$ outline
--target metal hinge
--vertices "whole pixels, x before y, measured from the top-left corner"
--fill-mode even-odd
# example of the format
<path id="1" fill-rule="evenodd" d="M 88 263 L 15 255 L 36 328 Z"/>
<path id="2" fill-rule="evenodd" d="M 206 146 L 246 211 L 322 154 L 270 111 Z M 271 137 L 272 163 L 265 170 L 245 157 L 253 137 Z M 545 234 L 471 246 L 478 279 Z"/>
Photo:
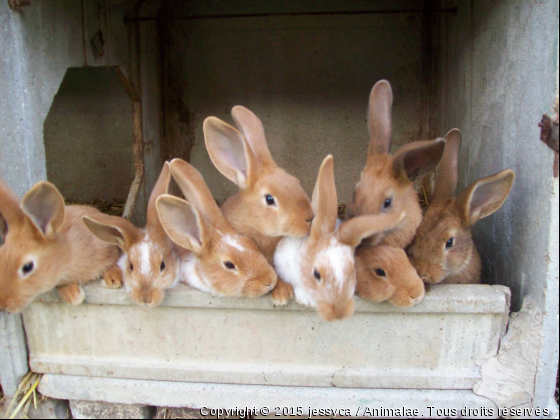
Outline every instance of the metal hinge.
<path id="1" fill-rule="evenodd" d="M 559 125 L 558 99 L 556 105 L 555 113 L 554 117 L 544 114 L 540 123 L 539 124 L 541 131 L 540 139 L 555 152 L 554 171 L 554 177 L 557 178 L 559 177 Z"/>

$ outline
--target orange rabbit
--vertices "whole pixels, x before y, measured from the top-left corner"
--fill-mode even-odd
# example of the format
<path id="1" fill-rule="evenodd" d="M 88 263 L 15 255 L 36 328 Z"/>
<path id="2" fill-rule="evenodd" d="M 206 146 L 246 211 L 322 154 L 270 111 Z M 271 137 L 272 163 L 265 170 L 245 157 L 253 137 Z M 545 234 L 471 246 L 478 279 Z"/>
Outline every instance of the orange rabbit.
<path id="1" fill-rule="evenodd" d="M 60 296 L 64 301 L 73 305 L 80 305 L 86 297 L 80 284 L 103 277 L 108 287 L 121 287 L 122 274 L 115 265 L 119 257 L 119 249 L 98 239 L 83 225 L 82 217 L 87 216 L 95 217 L 100 215 L 99 211 L 91 207 L 83 206 L 65 206 L 63 197 L 54 185 L 48 182 L 39 182 L 22 199 L 21 204 L 13 192 L 0 179 L 0 225 L 5 242 L 0 248 L 0 308 L 15 313 L 20 312 L 38 296 L 57 287 Z"/>
<path id="2" fill-rule="evenodd" d="M 503 204 L 511 191 L 515 176 L 514 171 L 506 170 L 494 175 L 474 182 L 454 199 L 454 194 L 458 178 L 457 163 L 461 140 L 461 132 L 457 128 L 446 135 L 447 144 L 444 157 L 437 171 L 435 188 L 432 200 L 409 252 L 411 260 L 424 282 L 431 284 L 441 283 L 456 284 L 466 284 L 481 283 L 481 259 L 472 238 L 471 230 L 475 223 L 497 211 Z"/>
<path id="3" fill-rule="evenodd" d="M 93 217 L 84 217 L 84 222 L 94 235 L 100 239 L 112 244 L 117 245 L 123 250 L 123 255 L 118 264 L 124 275 L 124 283 L 127 291 L 134 302 L 139 305 L 153 307 L 158 306 L 164 299 L 165 291 L 174 287 L 179 283 L 180 260 L 174 245 L 165 232 L 159 221 L 156 208 L 156 201 L 158 197 L 168 192 L 171 177 L 168 163 L 166 161 L 150 197 L 147 210 L 147 224 L 145 229 L 138 228 L 124 218 L 111 216 Z"/>
<path id="4" fill-rule="evenodd" d="M 397 307 L 410 307 L 422 301 L 425 291 L 424 284 L 403 249 L 387 246 L 376 246 L 374 247 L 361 247 L 356 252 L 357 294 L 362 298 L 378 302 L 388 301 Z"/>
<path id="5" fill-rule="evenodd" d="M 179 159 L 175 159 L 171 164 L 171 173 L 189 202 L 166 194 L 158 199 L 157 207 L 161 223 L 173 241 L 180 247 L 182 260 L 181 281 L 203 291 L 224 296 L 235 296 L 258 297 L 270 292 L 277 283 L 277 275 L 252 240 L 237 233 L 226 220 L 214 199 L 201 174 L 191 165 Z"/>
<path id="6" fill-rule="evenodd" d="M 392 156 L 390 154 L 392 135 L 391 111 L 393 100 L 391 85 L 383 79 L 373 87 L 370 96 L 368 114 L 368 125 L 370 140 L 367 162 L 356 185 L 353 199 L 348 208 L 349 217 L 368 214 L 398 214 L 405 211 L 407 215 L 399 227 L 391 231 L 375 235 L 363 242 L 369 245 L 387 245 L 404 249 L 412 242 L 416 231 L 422 220 L 422 213 L 417 194 L 412 183 L 417 177 L 427 173 L 436 168 L 442 156 L 445 144 L 443 140 L 413 142 L 404 146 Z"/>
<path id="7" fill-rule="evenodd" d="M 204 123 L 204 130 L 206 145 L 211 159 L 218 170 L 228 179 L 238 185 L 240 191 L 223 204 L 222 209 L 226 218 L 236 231 L 256 242 L 260 250 L 271 263 L 276 246 L 282 237 L 302 237 L 308 234 L 313 215 L 309 199 L 296 178 L 290 175 L 275 163 L 268 148 L 262 123 L 256 115 L 242 106 L 235 106 L 232 111 L 232 115 L 240 131 L 228 124 L 214 117 L 207 118 Z M 293 295 L 293 288 L 280 279 L 271 296 L 276 304 L 285 304 Z"/>

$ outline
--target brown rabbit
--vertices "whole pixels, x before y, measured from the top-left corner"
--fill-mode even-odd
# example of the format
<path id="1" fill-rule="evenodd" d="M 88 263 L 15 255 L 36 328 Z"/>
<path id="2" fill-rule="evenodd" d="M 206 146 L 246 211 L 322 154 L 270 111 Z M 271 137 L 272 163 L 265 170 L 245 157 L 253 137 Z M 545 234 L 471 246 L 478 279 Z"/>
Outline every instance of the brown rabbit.
<path id="1" fill-rule="evenodd" d="M 276 284 L 277 276 L 273 269 L 252 240 L 236 233 L 223 216 L 201 174 L 191 165 L 179 159 L 175 159 L 171 164 L 171 172 L 181 190 L 189 202 L 172 196 L 162 196 L 157 203 L 160 220 L 172 240 L 183 249 L 182 256 L 181 281 L 203 291 L 224 296 L 237 296 L 258 297 L 270 292 Z"/>
<path id="2" fill-rule="evenodd" d="M 355 258 L 357 285 L 357 294 L 361 297 L 376 302 L 388 301 L 397 307 L 409 307 L 422 301 L 425 291 L 424 284 L 417 272 L 410 262 L 404 250 L 388 246 L 377 246 L 373 247 L 362 247 L 357 250 Z"/>
<path id="3" fill-rule="evenodd" d="M 412 182 L 418 177 L 427 173 L 436 168 L 442 156 L 445 144 L 443 140 L 413 142 L 404 146 L 392 156 L 390 154 L 392 135 L 391 111 L 393 99 L 391 85 L 387 81 L 381 80 L 373 88 L 370 95 L 368 114 L 368 125 L 370 140 L 367 162 L 360 179 L 356 185 L 353 199 L 348 208 L 348 214 L 350 218 L 357 215 L 406 212 L 406 219 L 393 231 L 379 234 L 365 240 L 363 245 L 387 245 L 404 249 L 412 242 L 416 231 L 422 220 L 422 212 L 417 195 Z"/>
<path id="4" fill-rule="evenodd" d="M 81 221 L 83 216 L 95 217 L 100 214 L 95 208 L 84 206 L 65 206 L 63 197 L 54 185 L 48 182 L 40 182 L 31 189 L 20 202 L 13 192 L 0 179 L 0 219 L 5 243 L 0 248 L 0 308 L 10 312 L 19 313 L 38 296 L 57 287 L 60 296 L 64 301 L 73 305 L 81 304 L 85 297 L 81 284 L 103 277 L 109 287 L 121 287 L 122 274 L 115 264 L 120 256 L 118 248 L 99 240 L 91 234 Z"/>
<path id="5" fill-rule="evenodd" d="M 472 238 L 471 229 L 477 221 L 494 213 L 502 206 L 511 191 L 515 176 L 513 171 L 507 170 L 475 182 L 468 187 L 455 199 L 454 194 L 458 178 L 457 163 L 461 140 L 461 132 L 456 129 L 446 135 L 447 143 L 444 157 L 437 171 L 435 188 L 432 200 L 414 241 L 408 252 L 412 262 L 425 283 L 434 284 L 440 283 L 455 284 L 475 284 L 481 282 L 481 259 Z"/>
<path id="6" fill-rule="evenodd" d="M 282 237 L 304 237 L 309 231 L 313 215 L 309 199 L 298 180 L 279 167 L 274 161 L 268 148 L 262 123 L 255 114 L 243 107 L 237 106 L 232 109 L 232 115 L 240 131 L 228 124 L 214 117 L 207 118 L 204 123 L 204 130 L 206 145 L 211 159 L 218 170 L 241 189 L 239 193 L 229 198 L 222 206 L 225 217 L 237 232 L 255 241 L 261 251 L 271 264 L 277 244 Z M 293 287 L 279 279 L 277 285 L 272 294 L 275 304 L 285 304 L 293 295 Z"/>
<path id="7" fill-rule="evenodd" d="M 165 232 L 159 221 L 156 206 L 156 201 L 158 197 L 168 192 L 171 177 L 168 163 L 166 161 L 150 197 L 147 209 L 147 224 L 145 229 L 138 228 L 124 218 L 111 216 L 93 217 L 85 217 L 84 222 L 94 235 L 100 239 L 112 244 L 117 245 L 123 250 L 123 255 L 117 264 L 124 273 L 124 284 L 132 300 L 140 306 L 156 307 L 162 302 L 165 296 L 165 291 L 174 287 L 179 283 L 180 261 L 174 245 Z"/>

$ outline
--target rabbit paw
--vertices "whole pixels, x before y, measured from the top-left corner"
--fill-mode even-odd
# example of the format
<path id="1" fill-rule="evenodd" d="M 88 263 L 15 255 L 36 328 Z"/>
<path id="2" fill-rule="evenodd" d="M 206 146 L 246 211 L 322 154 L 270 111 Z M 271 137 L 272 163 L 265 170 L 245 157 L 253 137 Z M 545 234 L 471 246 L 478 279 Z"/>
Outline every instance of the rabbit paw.
<path id="1" fill-rule="evenodd" d="M 121 288 L 123 281 L 123 275 L 121 269 L 117 266 L 113 266 L 106 271 L 103 275 L 103 279 L 101 282 L 102 287 L 110 289 L 117 289 Z"/>
<path id="2" fill-rule="evenodd" d="M 277 284 L 275 288 L 273 289 L 272 294 L 272 298 L 274 305 L 279 306 L 283 306 L 288 304 L 290 300 L 294 297 L 294 291 L 293 287 L 289 284 L 279 279 Z"/>
<path id="3" fill-rule="evenodd" d="M 58 288 L 58 292 L 60 296 L 63 301 L 74 306 L 77 306 L 83 303 L 85 299 L 85 293 L 83 289 L 80 285 L 76 284 L 69 284 L 71 285 L 63 286 Z"/>

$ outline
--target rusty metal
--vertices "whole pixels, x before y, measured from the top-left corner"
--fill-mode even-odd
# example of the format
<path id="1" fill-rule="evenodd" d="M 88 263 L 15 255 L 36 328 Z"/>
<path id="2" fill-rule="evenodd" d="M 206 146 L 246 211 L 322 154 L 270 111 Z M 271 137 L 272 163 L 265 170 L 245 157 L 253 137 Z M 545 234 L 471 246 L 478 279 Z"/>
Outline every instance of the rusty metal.
<path id="1" fill-rule="evenodd" d="M 540 139 L 552 149 L 556 152 L 559 152 L 558 121 L 554 122 L 551 117 L 546 114 L 544 114 L 541 121 L 538 125 L 541 129 Z"/>
<path id="2" fill-rule="evenodd" d="M 8 0 L 8 3 L 9 7 L 13 12 L 20 11 L 22 7 L 30 6 L 32 4 L 30 0 Z"/>
<path id="3" fill-rule="evenodd" d="M 225 14 L 202 15 L 180 16 L 167 16 L 164 20 L 197 20 L 220 19 L 258 18 L 279 17 L 310 16 L 327 16 L 350 15 L 366 15 L 389 14 L 421 14 L 425 12 L 425 9 L 390 9 L 386 10 L 368 10 L 346 11 L 328 11 L 306 12 L 288 12 L 266 13 Z M 160 19 L 157 17 L 125 17 L 125 21 L 155 21 Z M 457 14 L 457 7 L 442 9 L 436 9 L 436 13 L 448 13 Z"/>
<path id="4" fill-rule="evenodd" d="M 541 129 L 540 140 L 555 152 L 555 157 L 553 169 L 555 178 L 558 178 L 560 174 L 560 158 L 559 153 L 560 149 L 559 140 L 559 123 L 558 100 L 557 100 L 554 117 L 544 114 L 541 121 L 538 125 Z"/>

